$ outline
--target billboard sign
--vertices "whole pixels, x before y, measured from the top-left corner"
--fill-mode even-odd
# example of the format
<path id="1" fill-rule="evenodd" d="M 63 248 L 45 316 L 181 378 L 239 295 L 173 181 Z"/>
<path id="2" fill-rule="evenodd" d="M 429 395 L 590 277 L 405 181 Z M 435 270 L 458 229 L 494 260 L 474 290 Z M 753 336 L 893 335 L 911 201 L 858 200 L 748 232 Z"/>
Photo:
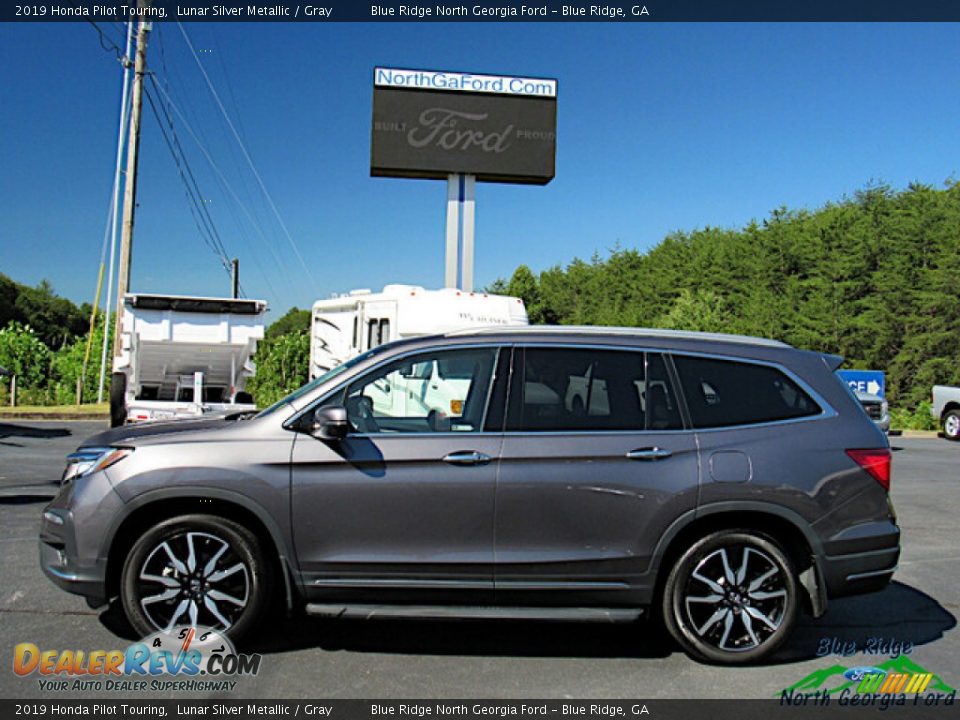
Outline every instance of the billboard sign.
<path id="1" fill-rule="evenodd" d="M 547 184 L 555 175 L 557 81 L 552 79 L 516 77 L 447 72 L 375 68 L 371 146 L 371 176 L 443 179 L 454 173 L 473 175 L 480 181 L 537 184 Z"/>

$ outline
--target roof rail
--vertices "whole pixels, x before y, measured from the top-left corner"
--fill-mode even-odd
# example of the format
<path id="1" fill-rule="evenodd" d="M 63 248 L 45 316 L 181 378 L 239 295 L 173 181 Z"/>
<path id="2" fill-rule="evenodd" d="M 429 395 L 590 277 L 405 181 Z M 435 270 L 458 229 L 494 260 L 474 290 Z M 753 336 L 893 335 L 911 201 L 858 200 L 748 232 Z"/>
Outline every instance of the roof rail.
<path id="1" fill-rule="evenodd" d="M 544 325 L 513 326 L 512 327 L 494 326 L 459 330 L 446 333 L 446 337 L 454 337 L 503 333 L 514 335 L 542 334 L 547 335 L 555 334 L 560 335 L 575 334 L 586 335 L 661 338 L 733 343 L 772 347 L 791 348 L 789 344 L 776 340 L 744 335 L 675 330 L 655 328 L 600 326 Z"/>

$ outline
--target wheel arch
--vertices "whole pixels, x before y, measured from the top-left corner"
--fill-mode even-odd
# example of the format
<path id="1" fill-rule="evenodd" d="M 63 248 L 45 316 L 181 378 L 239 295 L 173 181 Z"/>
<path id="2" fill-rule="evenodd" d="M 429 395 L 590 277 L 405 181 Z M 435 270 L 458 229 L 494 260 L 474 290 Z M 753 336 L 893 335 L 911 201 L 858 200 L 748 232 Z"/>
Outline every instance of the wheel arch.
<path id="1" fill-rule="evenodd" d="M 947 414 L 953 411 L 960 411 L 960 402 L 951 400 L 946 403 L 943 408 L 940 414 L 940 420 L 941 424 L 942 424 Z"/>
<path id="2" fill-rule="evenodd" d="M 656 578 L 652 600 L 652 607 L 658 606 L 669 571 L 680 555 L 698 539 L 712 532 L 728 529 L 756 530 L 777 540 L 794 563 L 798 572 L 798 581 L 804 591 L 806 610 L 818 618 L 826 610 L 826 591 L 817 560 L 822 553 L 822 543 L 803 518 L 789 509 L 767 503 L 734 501 L 716 503 L 698 508 L 679 518 L 664 534 L 655 551 L 653 561 Z"/>
<path id="3" fill-rule="evenodd" d="M 283 576 L 284 600 L 287 611 L 292 610 L 297 593 L 292 555 L 278 525 L 262 507 L 243 496 L 220 488 L 206 487 L 191 487 L 189 493 L 179 488 L 162 489 L 145 493 L 128 503 L 126 513 L 116 519 L 106 537 L 101 554 L 107 561 L 105 580 L 107 597 L 115 597 L 119 592 L 124 557 L 143 528 L 178 515 L 199 513 L 227 518 L 239 523 L 254 533 L 263 545 L 267 556 Z"/>

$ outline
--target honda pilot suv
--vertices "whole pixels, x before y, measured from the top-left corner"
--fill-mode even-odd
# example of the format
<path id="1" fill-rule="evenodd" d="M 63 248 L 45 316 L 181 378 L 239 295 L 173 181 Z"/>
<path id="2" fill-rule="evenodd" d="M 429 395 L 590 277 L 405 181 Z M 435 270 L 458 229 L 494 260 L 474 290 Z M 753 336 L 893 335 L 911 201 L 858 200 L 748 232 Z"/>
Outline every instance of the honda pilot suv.
<path id="1" fill-rule="evenodd" d="M 44 509 L 40 543 L 42 570 L 62 589 L 84 595 L 95 608 L 117 597 L 135 631 L 145 634 L 182 625 L 214 627 L 237 639 L 258 625 L 278 594 L 290 610 L 320 616 L 501 618 L 630 622 L 646 615 L 663 624 L 687 653 L 704 661 L 734 664 L 766 659 L 787 641 L 802 611 L 821 615 L 830 599 L 886 587 L 898 563 L 900 534 L 888 495 L 891 457 L 887 440 L 834 373 L 842 359 L 758 338 L 636 329 L 531 327 L 461 332 L 384 344 L 339 366 L 258 414 L 150 424 L 112 430 L 90 438 L 69 459 L 58 496 Z M 447 380 L 448 396 L 426 392 L 434 379 Z"/>

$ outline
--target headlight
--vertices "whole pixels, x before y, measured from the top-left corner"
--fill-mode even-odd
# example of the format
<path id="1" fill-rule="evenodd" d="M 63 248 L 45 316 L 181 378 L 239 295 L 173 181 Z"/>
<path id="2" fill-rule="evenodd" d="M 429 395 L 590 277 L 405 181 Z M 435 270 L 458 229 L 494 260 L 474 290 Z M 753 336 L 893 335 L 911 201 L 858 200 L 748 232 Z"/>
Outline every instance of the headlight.
<path id="1" fill-rule="evenodd" d="M 82 448 L 67 456 L 67 465 L 61 480 L 62 485 L 76 478 L 85 476 L 112 466 L 133 452 L 132 448 L 94 447 Z"/>

